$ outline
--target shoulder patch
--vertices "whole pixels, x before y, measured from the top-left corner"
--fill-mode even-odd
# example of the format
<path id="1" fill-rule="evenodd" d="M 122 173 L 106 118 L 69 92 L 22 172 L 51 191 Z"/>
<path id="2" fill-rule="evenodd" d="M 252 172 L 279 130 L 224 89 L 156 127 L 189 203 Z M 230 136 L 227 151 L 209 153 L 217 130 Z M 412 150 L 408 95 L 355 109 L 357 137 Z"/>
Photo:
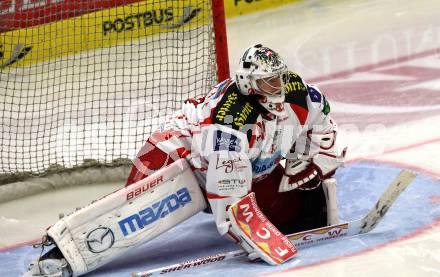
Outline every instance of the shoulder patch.
<path id="1" fill-rule="evenodd" d="M 309 95 L 311 99 L 312 102 L 315 102 L 320 103 L 322 98 L 321 94 L 318 90 L 311 86 L 307 86 Z"/>

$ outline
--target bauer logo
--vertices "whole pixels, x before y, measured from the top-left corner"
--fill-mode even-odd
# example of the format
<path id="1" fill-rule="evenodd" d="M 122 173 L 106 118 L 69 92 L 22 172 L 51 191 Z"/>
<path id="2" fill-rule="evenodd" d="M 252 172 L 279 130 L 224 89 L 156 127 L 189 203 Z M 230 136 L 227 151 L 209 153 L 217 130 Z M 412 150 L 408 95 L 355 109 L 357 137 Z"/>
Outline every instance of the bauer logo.
<path id="1" fill-rule="evenodd" d="M 221 131 L 218 130 L 214 132 L 214 151 L 226 150 L 227 151 L 240 151 L 241 149 L 240 145 L 241 141 L 241 140 L 234 135 Z"/>
<path id="2" fill-rule="evenodd" d="M 87 246 L 90 252 L 95 253 L 100 253 L 105 251 L 113 246 L 115 240 L 114 235 L 111 229 L 107 227 L 99 227 L 92 231 L 88 234 L 86 240 Z"/>
<path id="3" fill-rule="evenodd" d="M 191 197 L 187 188 L 182 188 L 175 193 L 168 196 L 148 207 L 118 222 L 120 228 L 124 236 L 127 236 L 131 233 L 137 232 L 139 230 L 174 212 L 188 203 L 192 201 Z"/>

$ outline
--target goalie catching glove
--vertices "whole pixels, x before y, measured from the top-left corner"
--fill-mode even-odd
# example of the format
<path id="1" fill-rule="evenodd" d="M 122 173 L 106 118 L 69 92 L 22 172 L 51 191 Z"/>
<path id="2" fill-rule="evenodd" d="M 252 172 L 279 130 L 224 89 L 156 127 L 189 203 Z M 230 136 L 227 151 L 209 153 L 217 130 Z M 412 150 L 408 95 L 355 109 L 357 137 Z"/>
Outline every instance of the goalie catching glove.
<path id="1" fill-rule="evenodd" d="M 257 205 L 254 192 L 252 192 L 241 199 L 229 207 L 228 212 L 230 223 L 229 235 L 236 239 L 243 249 L 249 253 L 248 257 L 252 260 L 260 258 L 271 265 L 277 265 L 283 263 L 292 258 L 297 252 L 297 250 L 287 237 L 280 232 L 266 217 L 260 210 Z"/>

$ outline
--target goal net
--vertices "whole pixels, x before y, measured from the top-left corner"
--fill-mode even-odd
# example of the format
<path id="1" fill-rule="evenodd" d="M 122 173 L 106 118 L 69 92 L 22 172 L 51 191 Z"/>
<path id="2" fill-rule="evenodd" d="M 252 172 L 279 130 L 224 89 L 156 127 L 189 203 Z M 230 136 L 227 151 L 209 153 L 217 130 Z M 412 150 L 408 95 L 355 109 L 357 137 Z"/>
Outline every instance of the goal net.
<path id="1" fill-rule="evenodd" d="M 109 167 L 129 164 L 148 136 L 168 114 L 179 108 L 184 99 L 205 93 L 220 79 L 228 76 L 220 72 L 215 54 L 226 49 L 224 33 L 223 1 L 211 1 L 221 5 L 213 7 L 210 0 L 150 0 L 146 1 L 124 0 L 77 0 L 17 1 L 11 0 L 0 3 L 0 184 L 20 181 L 25 178 L 39 176 L 93 166 Z"/>

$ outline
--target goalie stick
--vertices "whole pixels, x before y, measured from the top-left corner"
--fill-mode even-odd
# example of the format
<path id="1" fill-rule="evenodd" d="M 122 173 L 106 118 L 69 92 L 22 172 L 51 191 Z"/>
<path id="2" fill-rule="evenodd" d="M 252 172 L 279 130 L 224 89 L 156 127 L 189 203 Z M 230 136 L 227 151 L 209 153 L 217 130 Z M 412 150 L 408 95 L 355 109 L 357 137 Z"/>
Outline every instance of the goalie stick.
<path id="1" fill-rule="evenodd" d="M 388 187 L 371 210 L 365 216 L 360 219 L 343 223 L 314 229 L 287 235 L 294 245 L 299 249 L 326 242 L 346 237 L 349 237 L 369 232 L 376 227 L 391 206 L 397 198 L 415 178 L 417 174 L 403 169 Z M 207 264 L 213 263 L 241 256 L 248 254 L 242 250 L 236 250 L 195 259 L 184 262 L 142 272 L 132 272 L 131 277 L 139 277 L 156 276 L 201 266 Z"/>

